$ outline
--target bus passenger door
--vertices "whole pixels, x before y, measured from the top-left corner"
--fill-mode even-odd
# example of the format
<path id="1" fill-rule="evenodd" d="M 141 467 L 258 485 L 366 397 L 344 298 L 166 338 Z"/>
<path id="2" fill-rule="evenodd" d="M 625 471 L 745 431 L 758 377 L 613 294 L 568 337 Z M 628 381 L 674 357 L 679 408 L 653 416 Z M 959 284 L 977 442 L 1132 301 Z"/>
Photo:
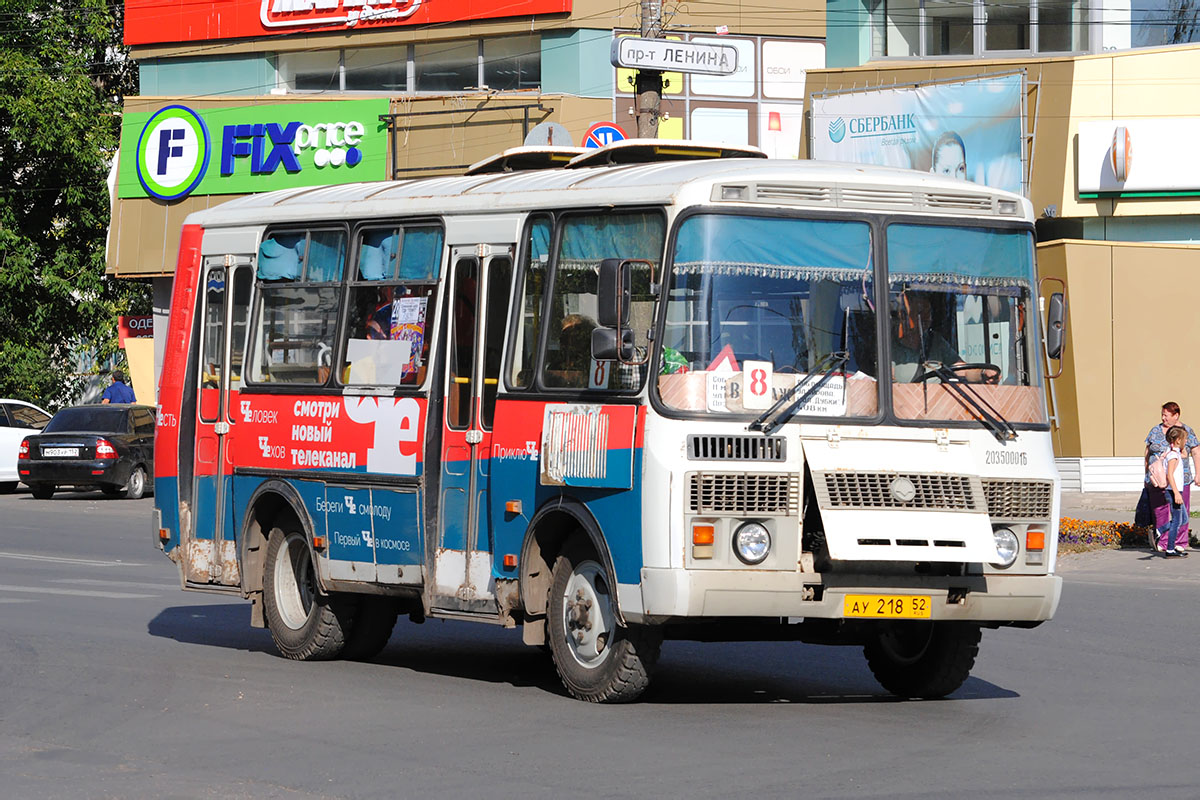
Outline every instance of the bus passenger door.
<path id="1" fill-rule="evenodd" d="M 235 420 L 231 396 L 240 386 L 246 326 L 253 275 L 248 258 L 207 257 L 204 265 L 199 352 L 194 485 L 194 520 L 191 536 L 184 543 L 185 579 L 192 584 L 240 586 L 241 581 L 232 515 L 232 468 L 228 438 Z"/>
<path id="2" fill-rule="evenodd" d="M 497 609 L 492 576 L 492 542 L 488 500 L 491 433 L 512 277 L 512 251 L 509 246 L 484 246 L 453 249 L 449 302 L 449 334 L 447 345 L 438 537 L 434 569 L 434 607 L 465 612 L 494 613 Z"/>

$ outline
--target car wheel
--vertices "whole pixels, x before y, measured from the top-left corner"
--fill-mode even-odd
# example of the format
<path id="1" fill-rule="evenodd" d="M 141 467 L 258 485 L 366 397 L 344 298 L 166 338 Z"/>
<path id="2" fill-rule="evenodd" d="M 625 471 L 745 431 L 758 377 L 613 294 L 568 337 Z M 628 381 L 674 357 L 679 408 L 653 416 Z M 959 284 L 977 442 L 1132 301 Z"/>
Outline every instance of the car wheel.
<path id="1" fill-rule="evenodd" d="M 275 527 L 270 535 L 265 558 L 263 582 L 264 612 L 267 626 L 278 649 L 285 657 L 297 660 L 325 660 L 334 658 L 341 654 L 353 629 L 355 603 L 320 593 L 312 557 L 305 535 L 294 531 L 286 533 Z"/>
<path id="2" fill-rule="evenodd" d="M 5 482 L 0 482 L 0 494 L 10 494 L 14 492 L 18 485 L 18 481 L 7 481 Z"/>
<path id="3" fill-rule="evenodd" d="M 31 486 L 31 492 L 34 497 L 41 500 L 50 499 L 55 492 L 55 487 L 52 485 L 39 485 L 41 484 Z"/>
<path id="4" fill-rule="evenodd" d="M 955 622 L 881 622 L 864 647 L 864 654 L 875 679 L 888 691 L 900 697 L 931 699 L 944 697 L 958 689 L 968 677 L 978 653 L 981 631 L 978 624 Z"/>
<path id="5" fill-rule="evenodd" d="M 123 491 L 124 498 L 134 500 L 144 497 L 146 486 L 146 477 L 145 470 L 140 466 L 135 466 L 132 471 Z"/>
<path id="6" fill-rule="evenodd" d="M 556 670 L 571 695 L 585 701 L 603 703 L 629 702 L 637 698 L 648 686 L 661 643 L 661 632 L 652 628 L 620 625 L 616 612 L 615 584 L 604 568 L 587 549 L 577 544 L 558 558 L 553 570 L 547 610 L 548 638 Z"/>

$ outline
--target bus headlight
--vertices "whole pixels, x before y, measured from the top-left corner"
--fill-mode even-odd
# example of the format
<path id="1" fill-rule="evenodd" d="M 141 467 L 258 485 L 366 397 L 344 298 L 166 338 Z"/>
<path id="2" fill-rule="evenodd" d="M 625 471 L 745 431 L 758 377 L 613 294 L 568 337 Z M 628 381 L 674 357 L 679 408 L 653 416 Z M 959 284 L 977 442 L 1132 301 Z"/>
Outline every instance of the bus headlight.
<path id="1" fill-rule="evenodd" d="M 737 528 L 732 538 L 733 549 L 738 558 L 744 563 L 750 565 L 755 565 L 763 562 L 769 553 L 771 545 L 771 536 L 766 527 L 757 522 L 746 522 Z"/>
<path id="2" fill-rule="evenodd" d="M 991 565 L 1002 569 L 1010 567 L 1016 560 L 1019 553 L 1019 540 L 1015 533 L 1008 528 L 1000 527 L 993 530 L 994 540 L 999 560 Z"/>

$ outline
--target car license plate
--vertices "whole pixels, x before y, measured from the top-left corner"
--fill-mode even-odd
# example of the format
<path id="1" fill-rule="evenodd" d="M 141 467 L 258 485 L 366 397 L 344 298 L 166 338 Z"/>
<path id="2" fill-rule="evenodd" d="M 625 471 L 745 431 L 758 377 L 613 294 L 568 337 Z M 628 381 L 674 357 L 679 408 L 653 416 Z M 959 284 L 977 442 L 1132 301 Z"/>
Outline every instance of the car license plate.
<path id="1" fill-rule="evenodd" d="M 845 617 L 924 619 L 931 618 L 931 598 L 927 596 L 885 595 L 870 595 L 852 594 L 845 596 L 843 610 Z"/>
<path id="2" fill-rule="evenodd" d="M 44 447 L 41 454 L 45 457 L 78 457 L 80 453 L 80 448 L 76 447 Z"/>

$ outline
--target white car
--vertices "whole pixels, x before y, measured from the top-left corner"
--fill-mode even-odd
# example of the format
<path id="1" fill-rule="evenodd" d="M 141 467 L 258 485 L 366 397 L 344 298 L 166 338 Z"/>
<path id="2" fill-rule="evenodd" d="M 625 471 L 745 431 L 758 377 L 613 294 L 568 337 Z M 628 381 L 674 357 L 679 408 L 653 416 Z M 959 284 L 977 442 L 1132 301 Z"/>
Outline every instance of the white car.
<path id="1" fill-rule="evenodd" d="M 42 430 L 52 417 L 49 413 L 37 406 L 23 401 L 12 399 L 0 399 L 0 495 L 14 492 L 19 482 L 17 467 L 18 449 L 23 439 L 28 435 Z"/>

